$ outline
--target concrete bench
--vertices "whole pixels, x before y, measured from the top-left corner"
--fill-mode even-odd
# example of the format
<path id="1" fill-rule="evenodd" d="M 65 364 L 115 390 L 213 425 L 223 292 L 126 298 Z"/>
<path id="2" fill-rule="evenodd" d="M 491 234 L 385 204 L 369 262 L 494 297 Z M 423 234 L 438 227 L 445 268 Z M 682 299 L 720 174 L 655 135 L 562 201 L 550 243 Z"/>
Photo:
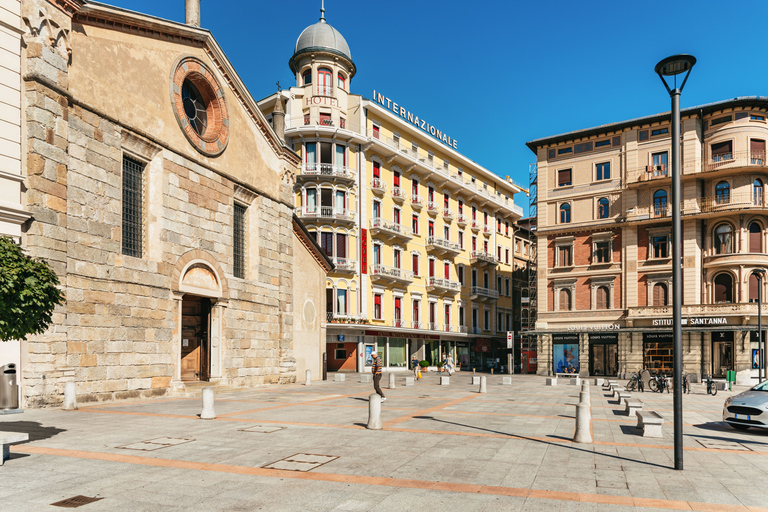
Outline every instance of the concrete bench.
<path id="1" fill-rule="evenodd" d="M 410 386 L 414 385 L 415 380 L 414 376 L 406 376 L 405 379 L 405 386 Z"/>
<path id="2" fill-rule="evenodd" d="M 604 379 L 602 378 L 595 378 L 594 381 L 594 385 L 596 386 L 600 386 L 604 384 Z"/>
<path id="3" fill-rule="evenodd" d="M 577 373 L 556 373 L 556 377 L 561 377 L 559 376 L 568 377 L 572 377 L 579 378 L 579 374 Z"/>
<path id="4" fill-rule="evenodd" d="M 0 466 L 2 466 L 6 460 L 9 460 L 10 454 L 9 445 L 12 444 L 27 441 L 29 440 L 29 435 L 25 433 L 10 432 L 0 431 L 0 444 L 2 447 L 2 453 L 0 456 Z"/>
<path id="5" fill-rule="evenodd" d="M 546 378 L 546 386 L 556 386 L 557 384 L 557 379 L 555 376 L 554 378 L 550 377 L 548 378 Z"/>
<path id="6" fill-rule="evenodd" d="M 579 386 L 581 383 L 581 381 L 579 377 L 577 375 L 576 378 L 569 379 L 568 383 L 572 385 Z"/>
<path id="7" fill-rule="evenodd" d="M 503 377 L 502 380 L 502 385 L 512 385 L 512 378 L 510 377 Z"/>
<path id="8" fill-rule="evenodd" d="M 624 400 L 625 406 L 625 411 L 626 415 L 631 417 L 634 416 L 636 412 L 642 410 L 643 402 L 637 399 L 627 398 Z"/>
<path id="9" fill-rule="evenodd" d="M 338 373 L 336 374 L 335 375 L 335 379 L 334 377 L 335 382 L 345 382 L 345 378 L 346 376 L 347 375 Z"/>
<path id="10" fill-rule="evenodd" d="M 612 387 L 613 394 L 613 398 L 616 399 L 620 398 L 619 397 L 619 393 L 623 392 L 624 390 L 624 388 L 620 386 L 616 386 Z"/>
<path id="11" fill-rule="evenodd" d="M 664 418 L 659 414 L 653 411 L 645 411 L 639 410 L 635 412 L 637 419 L 637 428 L 642 429 L 643 431 L 643 437 L 656 437 L 658 438 L 663 437 L 662 432 L 662 426 L 664 422 Z"/>
<path id="12" fill-rule="evenodd" d="M 372 381 L 372 374 L 361 374 L 360 377 L 360 382 L 363 383 L 371 383 Z"/>
<path id="13" fill-rule="evenodd" d="M 624 391 L 620 391 L 618 394 L 618 403 L 620 404 L 624 402 L 626 400 L 631 399 L 631 394 L 628 392 Z"/>
<path id="14" fill-rule="evenodd" d="M 440 379 L 440 385 L 449 385 L 450 377 L 446 376 L 441 376 Z"/>

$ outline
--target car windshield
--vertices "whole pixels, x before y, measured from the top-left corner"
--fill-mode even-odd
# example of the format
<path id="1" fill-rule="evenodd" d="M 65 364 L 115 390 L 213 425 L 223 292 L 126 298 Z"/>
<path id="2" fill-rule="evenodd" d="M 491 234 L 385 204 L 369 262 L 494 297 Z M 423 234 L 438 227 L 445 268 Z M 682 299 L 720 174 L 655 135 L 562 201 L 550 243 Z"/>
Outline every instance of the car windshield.
<path id="1" fill-rule="evenodd" d="M 759 391 L 763 391 L 768 392 L 768 381 L 765 381 L 753 387 L 752 390 Z"/>

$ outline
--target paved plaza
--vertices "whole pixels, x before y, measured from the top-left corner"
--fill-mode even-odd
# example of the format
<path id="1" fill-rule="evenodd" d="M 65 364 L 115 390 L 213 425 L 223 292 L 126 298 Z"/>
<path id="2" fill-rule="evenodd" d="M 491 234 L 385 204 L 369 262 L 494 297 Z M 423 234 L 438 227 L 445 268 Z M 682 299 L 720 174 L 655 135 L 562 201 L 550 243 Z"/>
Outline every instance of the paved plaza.
<path id="1" fill-rule="evenodd" d="M 449 386 L 441 386 L 435 373 L 405 388 L 405 373 L 398 375 L 396 389 L 384 390 L 388 399 L 382 404 L 383 431 L 366 430 L 371 384 L 360 383 L 359 374 L 346 374 L 347 382 L 327 381 L 216 394 L 216 420 L 200 420 L 201 398 L 195 397 L 82 405 L 78 411 L 36 410 L 0 417 L 0 431 L 28 432 L 31 442 L 11 447 L 11 458 L 0 469 L 0 511 L 60 510 L 50 504 L 79 495 L 103 499 L 80 507 L 86 511 L 220 510 L 224 511 L 281 510 L 441 510 L 561 510 L 565 511 L 644 510 L 758 511 L 768 508 L 768 432 L 738 432 L 720 422 L 723 399 L 744 388 L 708 397 L 700 384 L 685 399 L 685 471 L 672 470 L 672 394 L 633 393 L 644 402 L 644 409 L 660 412 L 666 419 L 663 439 L 645 438 L 603 387 L 591 386 L 593 445 L 573 443 L 574 414 L 580 388 L 560 381 L 557 387 L 546 387 L 544 377 L 514 375 L 511 386 L 502 385 L 502 376 L 488 376 L 487 394 L 479 394 L 468 373 L 454 373 Z"/>

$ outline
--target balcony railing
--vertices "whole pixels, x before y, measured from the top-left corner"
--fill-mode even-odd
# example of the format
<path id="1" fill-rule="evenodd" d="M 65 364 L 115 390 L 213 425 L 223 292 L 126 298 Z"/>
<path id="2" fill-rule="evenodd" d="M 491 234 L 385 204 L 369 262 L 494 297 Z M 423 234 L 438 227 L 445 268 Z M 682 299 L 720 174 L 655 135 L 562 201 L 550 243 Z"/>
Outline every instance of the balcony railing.
<path id="1" fill-rule="evenodd" d="M 482 227 L 482 224 L 476 220 L 472 220 L 471 223 L 471 228 L 474 232 L 478 232 Z"/>
<path id="2" fill-rule="evenodd" d="M 396 200 L 402 201 L 406 200 L 407 196 L 407 193 L 401 188 L 397 186 L 394 186 L 392 190 L 392 197 Z"/>
<path id="3" fill-rule="evenodd" d="M 345 258 L 334 257 L 333 262 L 335 267 L 335 271 L 340 271 L 347 272 L 356 270 L 356 260 Z"/>
<path id="4" fill-rule="evenodd" d="M 443 331 L 448 332 L 453 332 L 454 328 L 454 326 L 450 324 L 445 324 L 443 327 Z"/>
<path id="5" fill-rule="evenodd" d="M 351 315 L 340 313 L 327 312 L 327 316 L 326 318 L 327 322 L 342 323 L 352 323 L 354 324 L 367 322 L 367 319 L 365 315 Z"/>
<path id="6" fill-rule="evenodd" d="M 403 319 L 397 318 L 393 320 L 393 327 L 401 328 L 405 328 L 406 327 L 406 323 Z"/>
<path id="7" fill-rule="evenodd" d="M 428 201 L 427 203 L 427 207 L 426 208 L 428 212 L 434 214 L 438 213 L 439 209 L 439 207 L 437 203 L 432 201 Z"/>
<path id="8" fill-rule="evenodd" d="M 457 218 L 457 222 L 459 226 L 464 227 L 468 224 L 469 220 L 467 216 L 463 214 L 459 214 Z"/>
<path id="9" fill-rule="evenodd" d="M 455 211 L 450 208 L 443 208 L 443 218 L 446 220 L 452 220 L 454 217 L 454 212 Z"/>
<path id="10" fill-rule="evenodd" d="M 768 166 L 765 152 L 761 151 L 735 151 L 713 156 L 705 160 L 693 159 L 682 162 L 681 166 L 682 176 L 716 171 L 722 169 L 727 169 L 747 167 L 764 167 Z M 658 165 L 645 165 L 628 172 L 628 183 L 648 181 L 670 177 L 670 163 Z"/>
<path id="11" fill-rule="evenodd" d="M 303 206 L 295 209 L 296 214 L 301 218 L 309 219 L 313 218 L 335 220 L 350 222 L 355 221 L 355 212 L 351 210 L 329 206 Z"/>
<path id="12" fill-rule="evenodd" d="M 435 289 L 439 291 L 452 292 L 457 292 L 460 290 L 460 286 L 459 282 L 437 277 L 428 277 L 427 287 L 430 288 Z"/>
<path id="13" fill-rule="evenodd" d="M 481 298 L 498 299 L 498 292 L 494 290 L 487 288 L 477 286 L 473 286 L 471 289 L 470 294 L 477 297 Z"/>
<path id="14" fill-rule="evenodd" d="M 376 264 L 370 266 L 370 276 L 375 279 L 378 278 L 402 282 L 413 282 L 413 272 L 411 271 L 399 268 L 385 266 L 380 264 Z"/>
<path id="15" fill-rule="evenodd" d="M 441 328 L 440 324 L 439 323 L 435 323 L 431 322 L 429 323 L 427 328 L 430 330 L 440 330 Z"/>
<path id="16" fill-rule="evenodd" d="M 415 321 L 411 323 L 412 327 L 412 329 L 422 329 L 423 327 L 423 323 L 419 321 Z"/>
<path id="17" fill-rule="evenodd" d="M 751 166 L 762 167 L 766 167 L 766 155 L 764 151 L 757 152 L 747 151 L 738 151 L 713 156 L 707 160 L 704 166 L 704 172 L 710 172 L 725 167 L 729 168 Z"/>
<path id="18" fill-rule="evenodd" d="M 470 332 L 473 334 L 480 334 L 482 333 L 482 329 L 479 327 L 475 326 L 470 328 Z"/>
<path id="19" fill-rule="evenodd" d="M 324 85 L 318 85 L 317 90 L 317 95 L 320 96 L 332 96 L 333 92 L 333 88 L 332 86 Z"/>
<path id="20" fill-rule="evenodd" d="M 483 234 L 486 235 L 490 235 L 493 233 L 493 229 L 490 226 L 486 225 L 484 226 L 483 227 Z"/>
<path id="21" fill-rule="evenodd" d="M 688 215 L 756 209 L 767 209 L 768 205 L 762 192 L 754 190 L 750 192 L 728 193 L 685 200 L 682 209 L 682 215 Z M 628 214 L 628 220 L 643 220 L 651 218 L 666 217 L 671 216 L 671 206 L 667 204 L 649 206 L 645 205 L 632 208 Z"/>
<path id="22" fill-rule="evenodd" d="M 457 327 L 457 332 L 462 333 L 468 333 L 469 330 L 467 325 L 461 325 Z"/>
<path id="23" fill-rule="evenodd" d="M 491 254 L 484 251 L 471 251 L 471 263 L 481 262 L 479 263 L 497 264 L 498 262 L 494 255 Z"/>
<path id="24" fill-rule="evenodd" d="M 431 236 L 427 238 L 427 250 L 433 249 L 438 250 L 442 252 L 449 252 L 454 254 L 458 254 L 461 250 L 458 244 L 452 242 L 441 238 Z"/>
<path id="25" fill-rule="evenodd" d="M 411 229 L 403 225 L 392 221 L 388 221 L 378 217 L 370 219 L 370 228 L 372 233 L 376 233 L 379 232 L 392 237 L 396 237 L 406 239 L 411 239 L 413 236 Z"/>
<path id="26" fill-rule="evenodd" d="M 385 193 L 387 186 L 386 182 L 384 182 L 381 178 L 377 178 L 373 177 L 371 181 L 371 187 L 374 192 Z"/>
<path id="27" fill-rule="evenodd" d="M 413 208 L 418 209 L 422 208 L 423 204 L 423 200 L 420 196 L 416 195 L 411 195 L 411 199 L 410 203 L 412 207 Z"/>
<path id="28" fill-rule="evenodd" d="M 355 174 L 353 170 L 345 166 L 325 163 L 306 163 L 302 165 L 301 174 L 303 176 L 312 176 L 331 177 L 349 179 L 355 179 Z"/>

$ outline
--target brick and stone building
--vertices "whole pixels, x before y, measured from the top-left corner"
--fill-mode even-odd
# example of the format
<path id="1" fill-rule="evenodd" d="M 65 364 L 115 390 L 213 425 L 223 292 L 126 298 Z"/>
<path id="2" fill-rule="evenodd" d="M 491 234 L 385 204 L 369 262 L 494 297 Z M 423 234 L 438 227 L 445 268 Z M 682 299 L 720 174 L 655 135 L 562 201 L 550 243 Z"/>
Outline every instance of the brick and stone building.
<path id="1" fill-rule="evenodd" d="M 571 367 L 583 374 L 616 375 L 648 368 L 670 373 L 672 368 L 671 247 L 671 196 L 670 155 L 670 114 L 664 113 L 540 139 L 527 143 L 537 158 L 538 213 L 537 224 L 538 313 L 535 328 L 538 344 L 539 373 L 545 374 Z M 766 243 L 768 207 L 764 192 L 768 175 L 764 149 L 768 135 L 768 97 L 742 97 L 682 110 L 682 205 L 683 372 L 721 376 L 735 370 L 737 382 L 747 383 L 756 375 L 758 279 L 753 272 L 768 265 Z"/>
<path id="2" fill-rule="evenodd" d="M 156 395 L 193 388 L 200 382 L 233 387 L 295 382 L 297 373 L 309 368 L 318 376 L 324 341 L 325 274 L 333 267 L 293 214 L 295 171 L 301 160 L 274 132 L 211 33 L 199 27 L 199 4 L 189 1 L 187 25 L 82 0 L 22 0 L 20 9 L 24 27 L 22 127 L 24 150 L 20 160 L 27 189 L 20 202 L 33 217 L 23 225 L 21 240 L 27 253 L 45 258 L 59 274 L 67 303 L 56 310 L 50 331 L 20 343 L 22 401 L 27 407 L 59 403 L 65 382 L 76 381 L 80 401 Z M 293 290 L 298 275 L 302 289 Z"/>

